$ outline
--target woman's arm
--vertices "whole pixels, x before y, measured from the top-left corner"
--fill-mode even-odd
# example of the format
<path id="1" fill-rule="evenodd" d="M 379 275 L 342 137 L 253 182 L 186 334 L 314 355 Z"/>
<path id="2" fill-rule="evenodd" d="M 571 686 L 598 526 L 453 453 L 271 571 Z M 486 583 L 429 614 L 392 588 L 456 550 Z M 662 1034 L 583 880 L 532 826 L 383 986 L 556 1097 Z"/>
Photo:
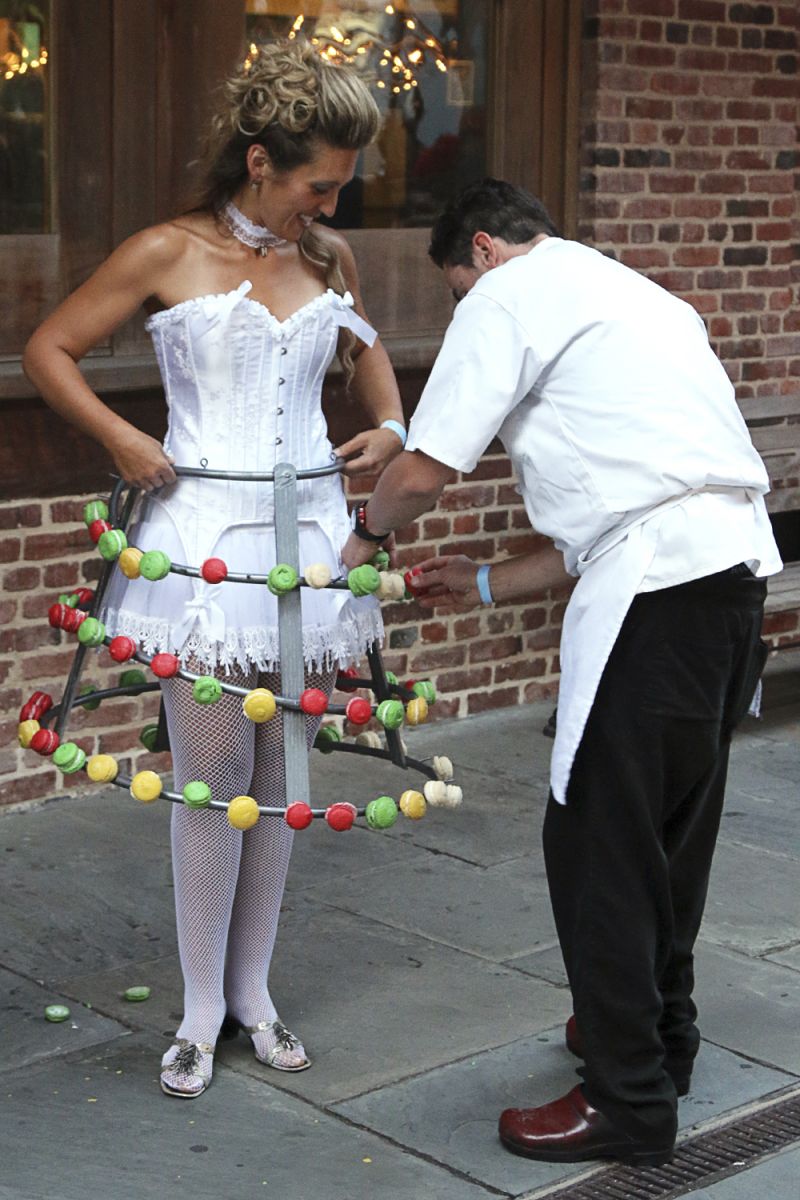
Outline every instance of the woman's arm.
<path id="1" fill-rule="evenodd" d="M 179 232 L 170 226 L 158 226 L 133 236 L 121 245 L 80 288 L 67 298 L 37 329 L 26 346 L 23 359 L 24 371 L 53 411 L 106 447 L 124 481 L 149 491 L 175 479 L 171 464 L 159 443 L 112 411 L 90 388 L 76 364 L 94 346 L 102 342 L 137 311 L 148 297 L 158 293 L 164 273 L 174 264 L 183 241 Z"/>
<path id="2" fill-rule="evenodd" d="M 395 421 L 405 428 L 405 421 L 397 383 L 386 351 L 378 338 L 371 348 L 361 344 L 353 355 L 355 370 L 351 385 L 354 394 L 373 426 L 336 448 L 336 454 L 349 459 L 345 474 L 352 475 L 381 472 L 402 449 L 403 443 L 398 434 L 389 429 L 380 429 L 382 422 L 389 420 Z M 357 269 L 353 253 L 345 239 L 338 233 L 334 235 L 345 282 L 355 301 L 354 309 L 364 320 L 368 320 L 363 306 Z"/>

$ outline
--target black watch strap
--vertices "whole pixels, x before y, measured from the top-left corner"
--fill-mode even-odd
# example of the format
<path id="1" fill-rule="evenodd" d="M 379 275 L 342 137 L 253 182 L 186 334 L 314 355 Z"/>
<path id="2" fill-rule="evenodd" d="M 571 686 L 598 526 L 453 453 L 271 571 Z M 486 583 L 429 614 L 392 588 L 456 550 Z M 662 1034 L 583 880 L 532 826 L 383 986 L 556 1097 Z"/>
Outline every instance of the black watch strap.
<path id="1" fill-rule="evenodd" d="M 355 535 L 363 540 L 374 543 L 382 543 L 388 535 L 388 533 L 374 533 L 367 528 L 366 521 L 366 503 L 362 503 L 355 508 L 353 512 L 353 531 Z"/>

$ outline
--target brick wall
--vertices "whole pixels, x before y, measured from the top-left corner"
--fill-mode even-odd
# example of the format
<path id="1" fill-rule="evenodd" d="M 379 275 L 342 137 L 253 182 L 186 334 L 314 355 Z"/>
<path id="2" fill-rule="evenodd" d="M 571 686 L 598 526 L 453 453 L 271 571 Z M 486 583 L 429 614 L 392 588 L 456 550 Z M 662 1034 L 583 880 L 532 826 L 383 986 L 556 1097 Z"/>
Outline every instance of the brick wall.
<path id="1" fill-rule="evenodd" d="M 737 0 L 589 0 L 584 28 L 583 130 L 579 236 L 691 301 L 706 321 L 712 341 L 742 399 L 800 392 L 800 305 L 797 244 L 798 238 L 798 7 L 796 3 L 742 3 Z"/>

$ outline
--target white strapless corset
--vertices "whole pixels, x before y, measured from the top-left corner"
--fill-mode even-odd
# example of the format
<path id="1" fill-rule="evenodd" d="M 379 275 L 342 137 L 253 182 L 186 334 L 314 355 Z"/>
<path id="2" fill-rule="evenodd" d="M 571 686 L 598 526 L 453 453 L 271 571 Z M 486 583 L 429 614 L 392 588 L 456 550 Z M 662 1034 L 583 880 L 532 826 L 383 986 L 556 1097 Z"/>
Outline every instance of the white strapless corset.
<path id="1" fill-rule="evenodd" d="M 333 455 L 321 406 L 322 385 L 343 324 L 371 345 L 376 334 L 352 309 L 352 298 L 327 290 L 281 323 L 263 304 L 246 298 L 251 285 L 247 280 L 234 292 L 191 299 L 151 316 L 145 324 L 153 339 L 170 412 L 165 446 L 180 466 L 263 473 L 272 472 L 278 463 L 291 462 L 298 470 L 330 465 Z M 149 652 L 164 650 L 201 658 L 208 666 L 233 664 L 273 669 L 278 660 L 276 601 L 264 586 L 226 583 L 215 587 L 174 574 L 155 584 L 144 580 L 127 581 L 120 573 L 109 588 L 105 619 L 110 634 L 127 633 Z M 230 571 L 268 572 L 275 563 L 273 484 L 184 478 L 143 500 L 129 539 L 143 549 L 162 549 L 174 561 L 198 567 L 211 555 L 225 559 Z M 306 662 L 316 666 L 360 657 L 367 644 L 383 634 L 376 603 L 357 601 L 344 592 L 302 590 Z M 327 562 L 336 577 L 341 572 L 339 553 L 350 529 L 341 479 L 336 474 L 297 483 L 301 569 L 313 562 Z"/>

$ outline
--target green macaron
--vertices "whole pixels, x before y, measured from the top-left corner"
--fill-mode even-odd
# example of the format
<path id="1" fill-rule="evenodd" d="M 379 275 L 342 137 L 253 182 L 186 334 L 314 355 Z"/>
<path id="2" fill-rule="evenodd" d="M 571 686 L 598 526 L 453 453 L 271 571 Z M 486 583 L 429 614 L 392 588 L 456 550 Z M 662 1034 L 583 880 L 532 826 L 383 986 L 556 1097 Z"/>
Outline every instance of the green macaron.
<path id="1" fill-rule="evenodd" d="M 208 807 L 211 799 L 211 789 L 204 781 L 194 781 L 185 785 L 182 793 L 184 802 L 188 808 L 196 809 Z"/>
<path id="2" fill-rule="evenodd" d="M 393 730 L 398 728 L 404 723 L 404 708 L 402 702 L 391 699 L 382 701 L 378 706 L 375 714 L 378 720 L 386 729 Z"/>
<path id="3" fill-rule="evenodd" d="M 380 587 L 380 577 L 377 570 L 369 564 L 364 564 L 349 571 L 347 579 L 348 585 L 354 596 L 360 597 L 374 593 Z"/>
<path id="4" fill-rule="evenodd" d="M 86 754 L 76 743 L 66 742 L 58 746 L 52 757 L 53 764 L 64 774 L 72 774 L 82 769 L 86 761 Z"/>
<path id="5" fill-rule="evenodd" d="M 140 575 L 150 581 L 157 581 L 166 577 L 171 568 L 171 561 L 165 552 L 158 550 L 152 550 L 144 552 L 138 566 Z"/>
<path id="6" fill-rule="evenodd" d="M 288 564 L 278 564 L 270 570 L 267 580 L 267 585 L 270 591 L 276 595 L 285 594 L 295 589 L 298 585 L 298 575 L 296 570 Z"/>
<path id="7" fill-rule="evenodd" d="M 78 628 L 77 638 L 81 644 L 87 646 L 98 646 L 103 643 L 106 635 L 105 624 L 96 618 L 90 617 L 86 617 Z"/>
<path id="8" fill-rule="evenodd" d="M 222 697 L 222 687 L 220 681 L 212 676 L 201 677 L 194 681 L 193 688 L 193 697 L 196 702 L 203 705 L 210 705 L 215 703 Z"/>
<path id="9" fill-rule="evenodd" d="M 107 520 L 109 513 L 107 505 L 103 500 L 98 499 L 89 502 L 84 506 L 83 513 L 83 518 L 86 525 L 90 525 L 96 519 Z"/>
<path id="10" fill-rule="evenodd" d="M 113 561 L 118 558 L 121 552 L 127 548 L 127 539 L 124 533 L 118 529 L 111 529 L 102 533 L 97 544 L 99 553 L 107 561 Z"/>
<path id="11" fill-rule="evenodd" d="M 365 814 L 367 825 L 373 829 L 386 829 L 395 824 L 398 816 L 398 807 L 393 798 L 383 795 L 369 802 L 366 807 Z"/>

